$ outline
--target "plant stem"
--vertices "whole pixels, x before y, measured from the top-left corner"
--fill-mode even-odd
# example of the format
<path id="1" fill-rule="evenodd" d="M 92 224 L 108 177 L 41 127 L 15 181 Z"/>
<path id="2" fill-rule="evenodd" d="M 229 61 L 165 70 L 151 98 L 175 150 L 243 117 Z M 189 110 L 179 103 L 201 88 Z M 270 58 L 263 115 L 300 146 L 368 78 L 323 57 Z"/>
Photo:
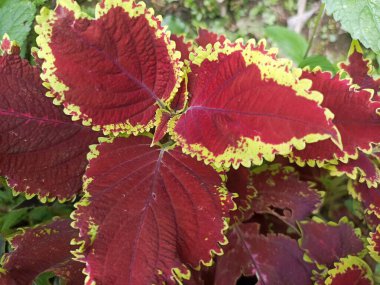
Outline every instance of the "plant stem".
<path id="1" fill-rule="evenodd" d="M 325 3 L 321 3 L 321 4 L 317 17 L 315 21 L 314 29 L 313 30 L 312 35 L 309 40 L 308 47 L 305 53 L 304 58 L 304 59 L 307 58 L 308 55 L 310 51 L 315 37 L 318 29 L 321 23 L 321 21 L 323 17 L 325 10 Z"/>

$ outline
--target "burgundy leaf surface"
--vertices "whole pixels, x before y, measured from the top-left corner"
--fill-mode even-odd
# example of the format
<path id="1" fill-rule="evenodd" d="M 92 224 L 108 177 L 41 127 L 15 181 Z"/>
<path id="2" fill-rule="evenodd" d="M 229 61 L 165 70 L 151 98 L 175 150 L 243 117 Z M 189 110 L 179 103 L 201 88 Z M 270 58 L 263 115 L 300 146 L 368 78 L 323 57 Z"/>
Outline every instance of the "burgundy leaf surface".
<path id="1" fill-rule="evenodd" d="M 357 255 L 364 249 L 362 240 L 358 236 L 358 235 L 351 225 L 350 225 L 342 220 L 337 224 L 331 222 L 327 224 L 320 222 L 310 221 L 301 223 L 300 226 L 302 233 L 300 244 L 301 248 L 305 250 L 310 258 L 319 264 L 327 267 L 328 268 L 332 268 L 335 262 L 339 261 L 339 259 L 347 256 L 348 255 Z"/>
<path id="2" fill-rule="evenodd" d="M 325 167 L 330 170 L 330 174 L 336 176 L 340 176 L 345 174 L 353 180 L 357 179 L 362 183 L 366 182 L 368 186 L 376 186 L 380 181 L 380 170 L 377 164 L 377 157 L 367 155 L 360 151 L 357 159 L 351 159 L 346 163 L 340 163 L 337 165 L 332 165 Z"/>
<path id="3" fill-rule="evenodd" d="M 193 47 L 192 42 L 186 40 L 184 36 L 183 35 L 179 36 L 174 34 L 172 34 L 170 38 L 170 39 L 176 43 L 176 50 L 180 51 L 181 53 L 181 59 L 182 61 L 190 59 L 189 58 L 190 53 L 193 49 Z"/>
<path id="4" fill-rule="evenodd" d="M 14 251 L 5 255 L 5 259 L 2 262 L 2 267 L 5 272 L 0 274 L 0 284 L 3 285 L 15 284 L 20 285 L 29 285 L 40 273 L 53 271 L 52 272 L 66 280 L 68 285 L 79 285 L 83 284 L 85 275 L 80 272 L 84 269 L 84 264 L 73 260 L 72 255 L 70 251 L 74 249 L 70 244 L 71 240 L 78 236 L 78 231 L 74 229 L 70 226 L 70 220 L 59 219 L 48 224 L 25 230 L 25 232 L 14 237 L 11 241 Z"/>
<path id="5" fill-rule="evenodd" d="M 237 221 L 242 221 L 248 218 L 245 213 L 251 208 L 251 201 L 254 197 L 256 193 L 252 185 L 252 175 L 249 169 L 241 166 L 238 170 L 231 169 L 227 175 L 227 183 L 226 185 L 228 190 L 232 193 L 236 193 L 238 195 L 235 199 L 234 197 L 234 201 L 237 207 L 237 211 L 230 212 L 231 217 Z"/>
<path id="6" fill-rule="evenodd" d="M 190 273 L 187 266 L 197 267 L 201 261 L 205 264 L 209 263 L 212 253 L 221 253 L 220 244 L 227 242 L 223 232 L 227 225 L 228 211 L 234 207 L 231 197 L 222 186 L 222 178 L 212 167 L 183 154 L 179 148 L 161 149 L 157 147 L 150 148 L 151 139 L 147 137 L 131 137 L 127 138 L 117 138 L 110 142 L 103 143 L 93 150 L 92 159 L 86 174 L 87 196 L 78 206 L 76 214 L 76 226 L 80 228 L 83 238 L 90 237 L 93 243 L 86 243 L 83 258 L 87 263 L 88 285 L 92 280 L 104 284 L 159 284 L 163 282 L 174 284 L 174 279 L 189 279 Z"/>
<path id="7" fill-rule="evenodd" d="M 200 28 L 198 31 L 198 35 L 195 41 L 198 45 L 202 47 L 206 47 L 209 44 L 213 45 L 217 42 L 223 43 L 226 39 L 227 38 L 223 35 L 219 35 L 206 29 Z"/>
<path id="8" fill-rule="evenodd" d="M 379 188 L 369 188 L 366 184 L 360 183 L 355 183 L 355 182 L 349 185 L 349 191 L 352 196 L 358 200 L 362 202 L 364 209 L 366 214 L 374 214 L 379 220 L 380 218 L 380 193 Z"/>
<path id="9" fill-rule="evenodd" d="M 246 166 L 253 164 L 261 164 L 264 159 L 273 161 L 275 154 L 289 154 L 293 147 L 301 149 L 305 147 L 305 142 L 313 142 L 331 137 L 337 138 L 337 134 L 331 120 L 332 114 L 318 105 L 322 98 L 321 94 L 307 91 L 310 82 L 306 80 L 299 80 L 295 74 L 291 72 L 291 63 L 287 61 L 276 59 L 273 51 L 262 51 L 262 42 L 257 45 L 251 42 L 245 46 L 241 42 L 231 43 L 226 42 L 224 46 L 218 43 L 208 49 L 198 48 L 192 62 L 188 88 L 191 95 L 189 107 L 183 114 L 176 117 L 170 122 L 170 132 L 175 140 L 179 142 L 184 152 L 195 155 L 200 159 L 220 165 L 233 165 L 236 169 L 239 164 Z"/>
<path id="10" fill-rule="evenodd" d="M 243 224 L 235 228 L 229 235 L 230 242 L 225 251 L 225 255 L 218 257 L 215 284 L 222 285 L 228 285 L 233 284 L 239 278 L 242 273 L 246 275 L 252 275 L 256 272 L 260 285 L 268 284 L 272 285 L 293 284 L 304 284 L 302 285 L 312 284 L 311 277 L 314 266 L 303 261 L 303 252 L 298 246 L 296 240 L 290 238 L 284 235 L 268 235 L 266 236 L 259 234 L 259 224 L 250 223 L 248 224 Z"/>
<path id="11" fill-rule="evenodd" d="M 45 97 L 45 90 L 39 77 L 39 70 L 33 67 L 17 54 L 0 56 L 0 176 L 4 176 L 8 179 L 8 183 L 18 192 L 24 192 L 30 196 L 37 194 L 42 198 L 51 198 L 68 199 L 80 192 L 82 185 L 82 179 L 87 163 L 86 155 L 89 151 L 89 145 L 97 142 L 97 134 L 90 129 L 78 123 L 72 122 L 70 118 L 64 115 L 61 108 L 54 106 L 51 100 Z"/>
<path id="12" fill-rule="evenodd" d="M 349 257 L 341 259 L 340 262 L 334 263 L 335 267 L 328 272 L 329 275 L 325 282 L 326 285 L 346 285 L 350 284 L 361 285 L 372 285 L 374 284 L 372 271 L 366 262 L 359 258 L 353 256 L 349 256 Z"/>
<path id="13" fill-rule="evenodd" d="M 63 103 L 67 112 L 75 118 L 83 120 L 84 124 L 91 124 L 94 129 L 102 129 L 105 133 L 134 132 L 142 132 L 152 128 L 156 110 L 172 98 L 178 87 L 182 72 L 179 52 L 175 52 L 175 45 L 161 25 L 160 18 L 154 16 L 152 10 L 146 10 L 144 2 L 103 0 L 96 7 L 96 18 L 92 19 L 81 11 L 79 5 L 74 1 L 61 1 L 53 12 L 44 8 L 37 20 L 38 43 L 40 47 L 39 56 L 45 61 L 43 65 L 43 79 L 51 85 L 50 95 L 54 97 L 57 103 Z"/>
<path id="14" fill-rule="evenodd" d="M 380 107 L 380 102 L 376 102 L 372 101 L 372 93 L 366 90 L 357 90 L 352 87 L 348 80 L 339 80 L 339 74 L 332 77 L 329 72 L 314 71 L 316 72 L 303 71 L 302 78 L 309 79 L 312 81 L 312 89 L 321 92 L 324 96 L 322 106 L 331 110 L 335 115 L 333 122 L 340 132 L 343 145 L 343 149 L 339 149 L 339 147 L 330 140 L 321 141 L 307 146 L 306 149 L 299 151 L 295 150 L 293 154 L 297 163 L 302 165 L 306 162 L 312 163 L 316 161 L 320 164 L 336 158 L 346 162 L 348 157 L 354 158 L 357 154 L 358 149 L 365 151 L 370 151 L 373 143 L 380 143 L 380 117 L 376 110 Z"/>
<path id="15" fill-rule="evenodd" d="M 313 188 L 310 183 L 300 180 L 297 172 L 291 167 L 282 167 L 278 165 L 273 165 L 272 168 L 252 176 L 252 183 L 256 193 L 255 197 L 252 201 L 251 208 L 252 212 L 265 214 L 266 213 L 274 214 L 281 219 L 294 225 L 299 221 L 307 218 L 314 212 L 318 210 L 322 202 L 323 195 Z"/>
<path id="16" fill-rule="evenodd" d="M 375 230 L 374 232 L 370 233 L 370 236 L 368 240 L 369 244 L 368 249 L 369 247 L 370 254 L 375 261 L 379 263 L 380 263 L 380 223 Z"/>
<path id="17" fill-rule="evenodd" d="M 363 51 L 358 41 L 354 40 L 351 45 L 348 58 L 348 62 L 340 64 L 340 67 L 347 72 L 352 79 L 353 83 L 358 85 L 362 89 L 373 89 L 376 94 L 380 89 L 380 79 L 375 80 L 371 74 L 373 68 L 369 60 L 364 59 Z"/>

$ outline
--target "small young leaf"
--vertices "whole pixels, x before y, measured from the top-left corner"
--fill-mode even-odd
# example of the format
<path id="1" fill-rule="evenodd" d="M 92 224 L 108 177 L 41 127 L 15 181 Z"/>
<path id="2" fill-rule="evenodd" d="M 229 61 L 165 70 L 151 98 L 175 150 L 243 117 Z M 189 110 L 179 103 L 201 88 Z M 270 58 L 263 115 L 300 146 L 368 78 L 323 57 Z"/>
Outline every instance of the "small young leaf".
<path id="1" fill-rule="evenodd" d="M 358 0 L 323 0 L 326 4 L 326 9 L 328 13 L 333 15 L 336 21 L 340 21 L 342 28 L 351 34 L 352 38 L 360 40 L 365 47 L 373 49 L 376 53 L 380 53 L 380 5 L 378 1 L 366 0 L 356 1 Z"/>
<path id="2" fill-rule="evenodd" d="M 220 245 L 227 242 L 223 232 L 226 228 L 230 210 L 234 207 L 231 197 L 223 187 L 221 176 L 212 167 L 183 154 L 178 147 L 166 149 L 156 147 L 150 148 L 151 137 L 139 137 L 119 138 L 100 144 L 92 153 L 89 167 L 86 173 L 85 189 L 87 193 L 75 212 L 76 224 L 82 234 L 84 240 L 90 239 L 91 243 L 87 241 L 79 254 L 88 265 L 86 270 L 90 280 L 103 284 L 121 284 L 125 285 L 175 283 L 175 279 L 189 279 L 190 272 L 187 266 L 197 267 L 201 263 L 210 265 L 213 253 L 222 254 Z"/>
<path id="3" fill-rule="evenodd" d="M 265 33 L 268 38 L 279 48 L 281 54 L 291 58 L 293 60 L 298 64 L 302 62 L 307 49 L 308 44 L 305 38 L 301 35 L 285 27 L 277 26 L 270 26 L 265 29 Z"/>

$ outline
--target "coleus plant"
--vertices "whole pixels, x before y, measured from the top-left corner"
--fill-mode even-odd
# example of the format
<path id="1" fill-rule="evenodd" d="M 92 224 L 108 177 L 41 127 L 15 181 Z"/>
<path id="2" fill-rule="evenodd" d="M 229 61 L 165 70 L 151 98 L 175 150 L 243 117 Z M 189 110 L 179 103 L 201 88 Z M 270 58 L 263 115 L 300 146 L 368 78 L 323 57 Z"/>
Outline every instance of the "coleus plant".
<path id="1" fill-rule="evenodd" d="M 24 230 L 9 239 L 13 250 L 3 256 L 0 284 L 30 284 L 42 272 L 51 271 L 71 284 L 234 284 L 242 276 L 256 276 L 259 284 L 374 284 L 375 264 L 380 261 L 380 193 L 377 187 L 380 181 L 377 146 L 380 142 L 379 92 L 380 82 L 371 76 L 371 64 L 364 59 L 359 43 L 353 42 L 347 62 L 340 64 L 341 71 L 336 75 L 319 70 L 296 69 L 288 59 L 277 58 L 276 49 L 267 48 L 265 41 L 232 41 L 203 29 L 194 42 L 169 33 L 161 23 L 162 19 L 143 3 L 125 0 L 103 0 L 96 5 L 95 19 L 84 13 L 74 0 L 60 0 L 54 10 L 42 9 L 36 24 L 38 50 L 34 52 L 37 66 L 33 66 L 19 56 L 19 48 L 6 35 L 1 44 L 0 71 L 0 171 L 15 194 L 23 193 L 29 198 L 36 196 L 42 201 L 77 201 L 71 220 L 58 218 L 48 223 Z M 343 184 L 362 209 L 361 216 L 355 216 L 344 207 L 334 208 L 334 201 L 342 188 Z"/>

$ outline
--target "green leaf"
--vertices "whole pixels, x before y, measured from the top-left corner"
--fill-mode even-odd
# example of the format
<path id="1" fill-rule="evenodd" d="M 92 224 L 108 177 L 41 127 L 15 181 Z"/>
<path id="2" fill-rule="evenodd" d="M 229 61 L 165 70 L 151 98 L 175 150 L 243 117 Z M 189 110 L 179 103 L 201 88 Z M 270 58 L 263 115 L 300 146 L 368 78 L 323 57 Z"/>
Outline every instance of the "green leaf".
<path id="1" fill-rule="evenodd" d="M 31 2 L 24 0 L 0 0 L 0 38 L 6 33 L 21 46 L 23 52 L 25 50 L 26 40 L 28 35 L 31 30 L 32 25 L 36 11 L 35 5 Z"/>
<path id="2" fill-rule="evenodd" d="M 330 71 L 334 74 L 336 74 L 337 70 L 337 67 L 328 60 L 325 56 L 315 55 L 316 56 L 311 56 L 303 60 L 299 63 L 299 67 L 302 68 L 306 67 L 307 65 L 312 71 L 315 67 L 319 66 L 323 71 Z"/>
<path id="3" fill-rule="evenodd" d="M 51 279 L 55 277 L 54 273 L 50 272 L 45 272 L 36 278 L 36 279 L 33 283 L 33 285 L 49 285 L 51 284 L 50 279 Z"/>
<path id="4" fill-rule="evenodd" d="M 18 224 L 22 221 L 23 221 L 27 214 L 28 209 L 24 208 L 22 209 L 14 210 L 10 212 L 9 212 L 0 218 L 0 222 L 1 230 L 2 233 L 7 233 L 10 229 Z"/>
<path id="5" fill-rule="evenodd" d="M 378 53 L 380 52 L 380 0 L 323 0 L 326 4 L 326 9 L 328 13 L 333 15 L 336 21 L 340 21 L 342 28 L 351 34 L 352 38 L 357 39 L 365 46 Z"/>
<path id="6" fill-rule="evenodd" d="M 271 40 L 274 45 L 278 47 L 281 53 L 286 56 L 291 58 L 293 60 L 298 64 L 302 61 L 307 49 L 308 44 L 305 38 L 295 32 L 288 29 L 284 27 L 277 26 L 266 27 L 265 32 L 266 36 Z"/>

